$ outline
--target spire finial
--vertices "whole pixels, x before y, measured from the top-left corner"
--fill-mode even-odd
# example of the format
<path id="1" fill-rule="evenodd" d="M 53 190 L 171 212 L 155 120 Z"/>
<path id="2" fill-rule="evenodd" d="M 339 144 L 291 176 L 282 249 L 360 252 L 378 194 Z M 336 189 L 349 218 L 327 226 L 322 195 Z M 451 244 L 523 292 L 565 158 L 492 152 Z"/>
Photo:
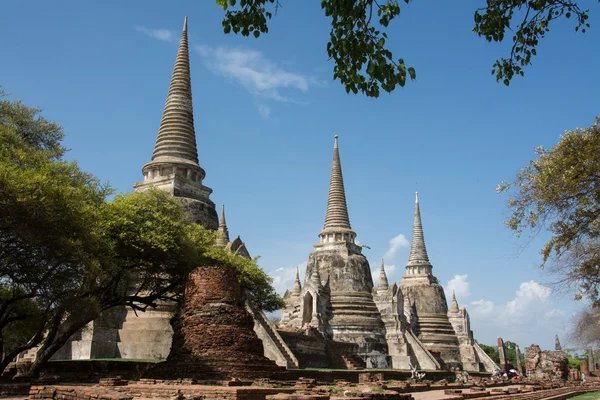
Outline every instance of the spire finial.
<path id="1" fill-rule="evenodd" d="M 457 312 L 461 311 L 459 309 L 458 303 L 456 299 L 455 292 L 455 290 L 453 290 L 453 295 L 451 307 L 451 312 Z"/>
<path id="2" fill-rule="evenodd" d="M 420 212 L 420 208 L 418 198 L 418 191 L 416 194 L 415 203 L 414 220 L 412 236 L 411 250 L 407 267 L 420 266 L 425 266 L 428 271 L 427 274 L 431 274 L 431 265 L 428 257 L 424 239 L 423 231 Z"/>
<path id="3" fill-rule="evenodd" d="M 296 271 L 296 275 L 292 294 L 296 296 L 299 296 L 301 293 L 301 285 L 299 275 L 299 268 L 297 265 Z"/>
<path id="4" fill-rule="evenodd" d="M 328 198 L 327 208 L 325 220 L 324 229 L 329 228 L 340 228 L 350 230 L 351 228 L 348 213 L 343 178 L 341 165 L 338 146 L 338 135 L 334 135 L 334 148 Z"/>
<path id="5" fill-rule="evenodd" d="M 225 227 L 226 227 L 225 210 L 225 206 L 226 205 L 222 204 L 222 209 L 220 222 L 219 224 Z"/>
<path id="6" fill-rule="evenodd" d="M 389 284 L 385 270 L 384 261 L 383 257 L 382 259 L 381 269 L 380 273 L 378 285 L 377 290 L 380 291 L 385 291 L 389 288 Z"/>
<path id="7" fill-rule="evenodd" d="M 153 162 L 172 162 L 177 161 L 198 166 L 198 159 L 193 114 L 191 81 L 187 29 L 187 18 L 185 16 L 182 33 L 171 81 L 155 146 L 152 159 Z M 204 171 L 200 174 L 204 176 Z"/>
<path id="8" fill-rule="evenodd" d="M 227 226 L 225 216 L 225 207 L 223 203 L 221 217 L 219 223 L 217 234 L 216 246 L 222 248 L 226 247 L 230 240 Z"/>

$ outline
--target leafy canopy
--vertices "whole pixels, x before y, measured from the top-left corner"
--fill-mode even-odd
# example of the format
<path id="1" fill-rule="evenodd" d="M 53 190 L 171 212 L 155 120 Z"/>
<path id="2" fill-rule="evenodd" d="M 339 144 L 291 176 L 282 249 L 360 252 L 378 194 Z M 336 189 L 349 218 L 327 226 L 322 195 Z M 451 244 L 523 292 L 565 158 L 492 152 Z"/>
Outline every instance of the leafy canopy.
<path id="1" fill-rule="evenodd" d="M 378 97 L 381 89 L 391 93 L 397 86 L 405 86 L 407 78 L 416 79 L 416 72 L 414 68 L 406 66 L 405 61 L 400 58 L 396 59 L 386 45 L 388 38 L 384 31 L 394 19 L 400 15 L 400 6 L 397 0 L 380 1 L 364 0 L 349 1 L 345 0 L 322 0 L 321 5 L 326 17 L 330 18 L 332 26 L 329 41 L 326 47 L 328 56 L 334 60 L 333 78 L 339 80 L 345 87 L 346 92 L 362 93 L 370 97 Z M 280 3 L 276 0 L 240 0 L 238 5 L 238 0 L 217 0 L 217 4 L 223 8 L 226 12 L 223 22 L 224 33 L 239 33 L 245 36 L 253 35 L 256 39 L 263 33 L 268 33 L 268 22 L 279 9 Z M 411 0 L 404 0 L 407 4 Z"/>
<path id="2" fill-rule="evenodd" d="M 118 195 L 111 201 L 106 200 L 112 189 L 79 168 L 76 162 L 64 160 L 63 133 L 61 127 L 41 117 L 39 111 L 0 97 L 0 339 L 0 371 L 20 352 L 36 346 L 40 346 L 33 369 L 37 368 L 61 347 L 76 332 L 105 311 L 117 306 L 127 306 L 142 311 L 162 300 L 177 300 L 181 294 L 182 285 L 191 270 L 202 265 L 216 265 L 235 270 L 243 287 L 256 305 L 270 311 L 282 307 L 282 301 L 271 285 L 271 279 L 260 269 L 255 260 L 248 260 L 212 246 L 217 234 L 187 219 L 179 200 L 158 189 Z"/>
<path id="3" fill-rule="evenodd" d="M 600 282 L 600 163 L 597 158 L 600 153 L 600 118 L 589 128 L 566 131 L 556 146 L 550 149 L 539 147 L 535 151 L 538 158 L 533 160 L 520 172 L 513 183 L 502 182 L 496 190 L 510 193 L 508 204 L 512 214 L 506 225 L 518 234 L 528 230 L 535 234 L 544 229 L 550 232 L 551 236 L 541 251 L 544 266 L 551 261 L 551 271 L 558 273 L 560 277 L 557 283 L 578 288 L 577 298 L 588 297 L 596 306 L 600 306 L 598 286 Z"/>
<path id="4" fill-rule="evenodd" d="M 381 89 L 391 93 L 397 86 L 404 87 L 408 78 L 416 80 L 416 70 L 412 67 L 408 67 L 402 58 L 395 58 L 389 48 L 388 37 L 385 31 L 393 20 L 400 16 L 400 0 L 321 0 L 321 7 L 327 17 L 332 20 L 329 41 L 326 46 L 328 56 L 334 61 L 333 78 L 343 84 L 347 93 L 362 93 L 369 97 L 378 97 Z M 576 0 L 487 0 L 487 6 L 475 11 L 473 32 L 485 38 L 489 42 L 503 42 L 507 30 L 514 31 L 512 48 L 508 58 L 501 58 L 494 63 L 492 73 L 497 81 L 509 85 L 514 75 L 524 75 L 524 68 L 529 65 L 539 43 L 549 31 L 551 21 L 563 18 L 576 20 L 575 30 L 584 32 L 590 27 L 588 10 L 582 10 Z M 222 23 L 225 34 L 233 33 L 258 38 L 261 34 L 268 33 L 268 21 L 280 10 L 281 4 L 278 0 L 216 0 L 217 5 L 226 11 Z M 403 0 L 407 5 L 412 0 Z"/>
<path id="5" fill-rule="evenodd" d="M 481 8 L 475 11 L 474 18 L 475 26 L 472 31 L 485 38 L 489 42 L 502 42 L 508 30 L 514 33 L 512 39 L 513 44 L 508 58 L 501 58 L 495 62 L 492 71 L 498 82 L 502 82 L 508 86 L 514 74 L 524 76 L 524 68 L 531 64 L 531 58 L 537 54 L 536 49 L 540 40 L 544 38 L 549 31 L 551 22 L 562 18 L 575 20 L 575 31 L 586 32 L 586 28 L 590 28 L 589 19 L 589 10 L 582 10 L 576 0 L 487 0 L 487 7 Z M 517 23 L 513 26 L 513 19 L 517 19 Z"/>

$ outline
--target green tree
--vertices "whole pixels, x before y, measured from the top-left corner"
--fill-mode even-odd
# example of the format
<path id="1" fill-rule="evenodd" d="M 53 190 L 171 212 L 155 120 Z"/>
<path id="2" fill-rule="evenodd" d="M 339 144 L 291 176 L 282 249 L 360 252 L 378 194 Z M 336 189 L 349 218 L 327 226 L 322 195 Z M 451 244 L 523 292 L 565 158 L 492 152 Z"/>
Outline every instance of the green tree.
<path id="1" fill-rule="evenodd" d="M 590 308 L 584 308 L 572 317 L 569 324 L 569 342 L 579 346 L 583 349 L 594 347 L 598 348 L 600 345 L 600 315 L 597 310 Z"/>
<path id="2" fill-rule="evenodd" d="M 505 347 L 505 354 L 508 364 L 512 364 L 516 369 L 518 365 L 517 360 L 517 353 L 516 355 L 517 348 L 517 344 L 513 342 L 509 341 L 508 341 L 504 343 Z M 521 356 L 521 362 L 523 368 L 524 366 L 524 361 L 525 361 L 523 356 Z"/>
<path id="3" fill-rule="evenodd" d="M 476 10 L 474 16 L 475 26 L 472 31 L 485 38 L 489 42 L 503 42 L 507 31 L 513 33 L 511 50 L 508 58 L 501 58 L 495 62 L 492 71 L 498 81 L 508 86 L 515 74 L 523 76 L 525 67 L 531 64 L 532 57 L 536 55 L 536 49 L 540 41 L 550 30 L 550 25 L 553 21 L 561 19 L 572 19 L 575 24 L 574 30 L 584 33 L 589 26 L 589 10 L 581 10 L 578 0 L 487 0 L 487 7 Z"/>
<path id="4" fill-rule="evenodd" d="M 71 336 L 105 311 L 118 306 L 126 306 L 142 311 L 162 300 L 179 300 L 182 285 L 191 269 L 204 265 L 217 265 L 235 270 L 243 287 L 254 302 L 268 311 L 280 308 L 283 302 L 271 286 L 271 280 L 258 266 L 255 260 L 247 260 L 213 246 L 216 234 L 190 221 L 185 215 L 179 201 L 158 189 L 135 193 L 118 195 L 109 203 L 106 198 L 112 191 L 91 175 L 80 170 L 76 163 L 62 160 L 65 150 L 61 144 L 63 133 L 59 126 L 42 118 L 37 110 L 0 98 L 0 344 L 3 356 L 0 365 L 0 371 L 20 352 L 38 346 L 37 357 L 27 374 L 35 375 L 43 363 L 65 344 Z"/>
<path id="5" fill-rule="evenodd" d="M 381 89 L 391 93 L 397 86 L 403 87 L 408 79 L 416 79 L 415 69 L 407 66 L 403 58 L 395 58 L 389 48 L 386 30 L 392 21 L 400 17 L 400 0 L 322 0 L 321 5 L 326 17 L 331 18 L 331 28 L 329 41 L 326 46 L 328 56 L 334 60 L 333 78 L 343 84 L 347 92 L 362 93 L 369 97 L 378 97 Z M 549 32 L 551 22 L 562 18 L 575 20 L 575 31 L 585 32 L 589 25 L 589 12 L 580 8 L 577 0 L 487 0 L 487 7 L 475 10 L 473 32 L 489 41 L 503 42 L 507 30 L 514 31 L 512 48 L 508 58 L 502 58 L 494 63 L 492 73 L 498 81 L 508 85 L 515 74 L 524 76 L 524 68 L 530 64 L 540 40 Z M 278 11 L 281 5 L 279 0 L 216 0 L 217 5 L 223 8 L 226 13 L 222 23 L 225 34 L 234 33 L 257 38 L 268 31 L 268 22 Z M 403 0 L 407 5 L 411 0 Z"/>
<path id="6" fill-rule="evenodd" d="M 497 346 L 491 346 L 485 345 L 480 343 L 479 345 L 486 354 L 496 363 L 500 363 L 499 351 L 498 350 Z"/>
<path id="7" fill-rule="evenodd" d="M 506 225 L 519 235 L 526 230 L 535 234 L 545 229 L 552 235 L 541 251 L 542 257 L 542 267 L 548 266 L 550 271 L 558 276 L 555 284 L 577 289 L 576 299 L 589 298 L 595 307 L 600 306 L 600 300 L 598 286 L 600 282 L 600 164 L 597 159 L 600 152 L 600 128 L 597 121 L 589 128 L 566 131 L 557 145 L 550 149 L 540 147 L 536 149 L 537 158 L 533 160 L 520 172 L 513 183 L 501 182 L 497 191 L 510 193 L 508 204 L 512 214 Z"/>

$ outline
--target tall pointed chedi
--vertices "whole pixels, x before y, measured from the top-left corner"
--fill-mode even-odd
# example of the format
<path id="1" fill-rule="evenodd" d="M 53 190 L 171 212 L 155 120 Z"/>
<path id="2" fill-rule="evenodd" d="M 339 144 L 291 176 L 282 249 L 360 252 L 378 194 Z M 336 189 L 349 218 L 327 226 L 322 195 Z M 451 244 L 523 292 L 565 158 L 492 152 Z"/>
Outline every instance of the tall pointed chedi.
<path id="1" fill-rule="evenodd" d="M 323 335 L 336 341 L 357 344 L 355 354 L 362 359 L 367 367 L 388 367 L 387 347 L 383 323 L 372 296 L 373 283 L 369 263 L 355 242 L 356 234 L 351 227 L 349 219 L 338 145 L 338 135 L 334 139 L 333 157 L 324 227 L 319 234 L 319 243 L 314 245 L 314 251 L 309 255 L 304 282 L 299 300 L 291 296 L 286 300 L 287 305 L 282 315 L 282 324 L 292 327 L 305 327 L 309 325 L 318 329 Z"/>
<path id="2" fill-rule="evenodd" d="M 432 272 L 432 266 L 429 260 L 425 243 L 421 219 L 420 209 L 419 204 L 418 193 L 417 191 L 415 202 L 414 221 L 412 235 L 411 249 L 408 263 L 407 264 L 407 275 L 420 275 L 431 276 Z"/>
<path id="3" fill-rule="evenodd" d="M 214 203 L 208 197 L 213 190 L 201 184 L 206 174 L 198 162 L 194 125 L 186 16 L 184 23 L 180 42 L 170 85 L 151 161 L 142 167 L 144 180 L 133 185 L 136 191 L 155 187 L 171 194 L 182 203 L 186 215 L 193 221 L 215 231 L 218 227 L 218 218 Z M 176 309 L 175 302 L 161 301 L 157 307 L 144 313 L 137 313 L 132 309 L 128 309 L 118 332 L 119 341 L 118 346 L 121 357 L 126 358 L 151 359 L 165 359 L 170 351 L 173 334 L 173 330 L 170 322 Z"/>
<path id="4" fill-rule="evenodd" d="M 214 203 L 209 199 L 212 189 L 202 184 L 206 172 L 199 166 L 194 123 L 191 81 L 186 16 L 184 23 L 180 42 L 162 118 L 151 161 L 142 167 L 144 181 L 134 184 L 135 190 L 144 190 L 150 187 L 157 187 L 170 193 L 181 201 L 188 216 L 194 221 L 210 229 L 218 229 L 218 218 Z"/>
<path id="5" fill-rule="evenodd" d="M 415 305 L 418 338 L 437 359 L 440 364 L 449 367 L 461 366 L 461 357 L 458 345 L 458 338 L 448 318 L 448 308 L 443 287 L 438 283 L 438 279 L 432 275 L 432 266 L 429 260 L 426 248 L 421 217 L 418 193 L 416 193 L 414 219 L 410 256 L 406 268 L 406 273 L 398 284 L 404 296 L 411 303 Z"/>
<path id="6" fill-rule="evenodd" d="M 355 234 L 351 229 L 348 213 L 340 158 L 338 144 L 338 135 L 334 135 L 334 149 L 328 196 L 327 208 L 323 233 L 327 232 L 345 232 L 352 233 L 355 238 Z"/>

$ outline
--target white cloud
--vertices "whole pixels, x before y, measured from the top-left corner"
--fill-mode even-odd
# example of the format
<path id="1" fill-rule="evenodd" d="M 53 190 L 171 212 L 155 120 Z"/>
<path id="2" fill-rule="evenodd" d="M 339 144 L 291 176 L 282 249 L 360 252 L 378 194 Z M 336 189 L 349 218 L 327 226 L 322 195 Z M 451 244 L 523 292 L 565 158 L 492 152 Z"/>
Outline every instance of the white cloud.
<path id="1" fill-rule="evenodd" d="M 175 32 L 170 30 L 164 29 L 150 29 L 140 25 L 135 25 L 135 30 L 139 32 L 143 33 L 155 39 L 160 40 L 166 42 L 174 42 L 177 40 L 177 36 Z"/>
<path id="2" fill-rule="evenodd" d="M 532 280 L 526 282 L 522 282 L 514 293 L 514 297 L 505 303 L 497 304 L 489 300 L 482 299 L 470 302 L 468 307 L 475 336 L 481 343 L 493 344 L 498 337 L 518 343 L 521 347 L 535 343 L 547 348 L 551 348 L 555 334 L 564 335 L 565 330 L 564 323 L 568 317 L 565 311 L 553 305 L 552 289 Z"/>
<path id="3" fill-rule="evenodd" d="M 453 291 L 455 292 L 457 300 L 459 303 L 470 295 L 470 284 L 467 280 L 468 276 L 469 275 L 466 274 L 462 275 L 456 275 L 448 281 L 445 289 L 445 293 L 449 301 L 451 301 Z"/>
<path id="4" fill-rule="evenodd" d="M 549 318 L 562 317 L 566 315 L 565 311 L 558 309 L 552 309 L 544 314 L 546 318 Z"/>
<path id="5" fill-rule="evenodd" d="M 225 47 L 194 46 L 194 48 L 204 59 L 206 65 L 213 73 L 230 79 L 242 85 L 253 95 L 271 100 L 287 102 L 295 102 L 292 99 L 282 94 L 283 90 L 292 90 L 307 92 L 312 84 L 317 84 L 313 79 L 301 74 L 287 71 L 273 62 L 257 51 L 239 47 L 235 48 Z"/>
<path id="6" fill-rule="evenodd" d="M 487 316 L 491 314 L 495 307 L 495 305 L 492 301 L 482 300 L 473 301 L 469 304 L 471 305 L 470 309 L 470 313 L 482 316 Z"/>
<path id="7" fill-rule="evenodd" d="M 409 246 L 409 242 L 403 234 L 399 234 L 391 239 L 390 238 L 389 244 L 389 248 L 383 256 L 384 260 L 389 260 L 393 259 L 397 252 L 401 249 Z"/>
<path id="8" fill-rule="evenodd" d="M 259 104 L 258 107 L 258 111 L 261 116 L 265 119 L 269 119 L 270 117 L 270 113 L 271 111 L 269 107 L 263 104 Z"/>
<path id="9" fill-rule="evenodd" d="M 273 278 L 273 285 L 278 293 L 282 295 L 287 290 L 292 290 L 296 274 L 296 268 L 298 267 L 301 282 L 304 282 L 304 278 L 307 264 L 306 260 L 305 262 L 301 263 L 296 266 L 288 267 L 282 267 L 275 270 L 269 273 L 269 276 Z"/>
<path id="10" fill-rule="evenodd" d="M 516 297 L 514 299 L 507 303 L 506 311 L 510 314 L 520 314 L 530 309 L 532 303 L 540 302 L 545 302 L 551 294 L 551 289 L 532 280 L 530 281 L 521 283 L 519 289 L 516 293 Z"/>

